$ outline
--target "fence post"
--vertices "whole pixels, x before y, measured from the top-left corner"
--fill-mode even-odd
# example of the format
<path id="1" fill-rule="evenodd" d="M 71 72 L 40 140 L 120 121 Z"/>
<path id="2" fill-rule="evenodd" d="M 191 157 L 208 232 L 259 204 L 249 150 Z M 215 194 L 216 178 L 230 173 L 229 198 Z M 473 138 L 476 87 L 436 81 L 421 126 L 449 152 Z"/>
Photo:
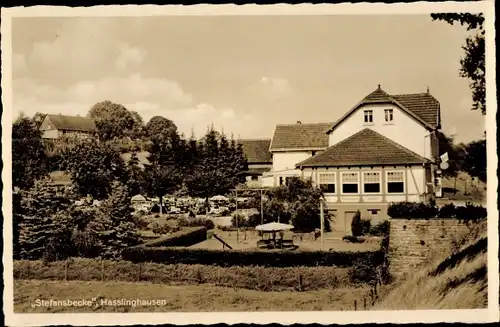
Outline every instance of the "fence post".
<path id="1" fill-rule="evenodd" d="M 139 263 L 139 270 L 138 277 L 138 281 L 141 281 L 142 271 L 142 263 Z"/>
<path id="2" fill-rule="evenodd" d="M 357 311 L 357 302 L 358 301 L 354 300 L 354 310 Z"/>
<path id="3" fill-rule="evenodd" d="M 301 291 L 302 293 L 303 289 L 303 277 L 299 272 L 299 291 Z"/>
<path id="4" fill-rule="evenodd" d="M 367 308 L 366 303 L 366 297 L 364 297 L 363 300 L 363 306 L 364 310 L 366 310 L 366 306 Z"/>
<path id="5" fill-rule="evenodd" d="M 104 261 L 102 257 L 101 260 L 101 281 L 104 281 Z"/>
<path id="6" fill-rule="evenodd" d="M 64 280 L 67 281 L 68 279 L 68 259 L 65 259 L 64 264 Z"/>
<path id="7" fill-rule="evenodd" d="M 26 279 L 29 279 L 30 277 L 30 262 L 31 261 L 27 260 L 27 274 Z"/>

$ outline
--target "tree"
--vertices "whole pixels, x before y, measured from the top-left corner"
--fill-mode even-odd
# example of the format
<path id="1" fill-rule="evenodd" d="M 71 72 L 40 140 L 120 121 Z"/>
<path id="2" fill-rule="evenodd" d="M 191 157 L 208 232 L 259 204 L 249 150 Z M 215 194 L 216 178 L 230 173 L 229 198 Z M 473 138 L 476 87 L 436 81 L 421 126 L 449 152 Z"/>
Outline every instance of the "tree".
<path id="1" fill-rule="evenodd" d="M 19 218 L 15 221 L 20 224 L 16 227 L 19 229 L 19 256 L 23 259 L 34 260 L 42 258 L 46 254 L 47 246 L 53 240 L 59 237 L 64 228 L 61 227 L 64 225 L 60 218 L 60 214 L 69 208 L 70 204 L 68 200 L 57 194 L 43 181 L 37 181 L 31 189 L 25 192 L 19 204 L 14 207 L 18 211 L 13 214 Z"/>
<path id="2" fill-rule="evenodd" d="M 363 225 L 361 219 L 361 214 L 359 210 L 357 210 L 351 222 L 351 231 L 353 236 L 362 236 L 363 234 Z"/>
<path id="3" fill-rule="evenodd" d="M 119 139 L 126 136 L 133 137 L 136 132 L 141 129 L 141 123 L 142 119 L 138 120 L 138 115 L 131 112 L 122 105 L 114 103 L 110 101 L 103 101 L 95 104 L 88 112 L 88 116 L 94 120 L 100 139 L 105 141 L 115 139 Z"/>
<path id="4" fill-rule="evenodd" d="M 76 192 L 82 196 L 90 195 L 96 199 L 103 199 L 107 197 L 111 190 L 111 185 L 113 181 L 120 181 L 125 183 L 128 177 L 127 170 L 123 159 L 118 151 L 107 143 L 97 142 L 91 139 L 81 140 L 73 147 L 69 149 L 64 165 L 70 174 Z"/>
<path id="5" fill-rule="evenodd" d="M 486 113 L 485 96 L 485 31 L 483 28 L 484 18 L 483 14 L 459 13 L 437 13 L 431 14 L 432 20 L 442 20 L 452 25 L 457 22 L 463 26 L 466 26 L 468 31 L 475 31 L 475 33 L 467 37 L 465 45 L 462 47 L 466 55 L 460 61 L 461 67 L 460 72 L 460 76 L 468 79 L 470 88 L 472 92 L 473 110 L 479 110 L 484 114 Z"/>
<path id="6" fill-rule="evenodd" d="M 169 139 L 174 133 L 177 133 L 177 128 L 175 124 L 170 120 L 164 117 L 160 116 L 153 116 L 148 122 L 145 127 L 145 133 L 150 139 L 159 138 Z"/>
<path id="7" fill-rule="evenodd" d="M 21 116 L 13 123 L 12 130 L 12 182 L 14 187 L 18 187 L 22 189 L 28 189 L 33 186 L 35 181 L 47 175 L 47 163 L 48 159 L 44 145 L 41 137 L 41 133 L 31 119 Z"/>
<path id="8" fill-rule="evenodd" d="M 234 142 L 229 143 L 226 137 L 211 128 L 201 141 L 197 150 L 198 160 L 190 175 L 186 176 L 185 182 L 190 195 L 202 197 L 208 200 L 209 197 L 219 194 L 226 194 L 244 180 L 242 174 L 246 169 L 246 160 L 240 146 L 236 146 Z"/>
<path id="9" fill-rule="evenodd" d="M 144 193 L 145 187 L 145 175 L 144 170 L 140 167 L 138 158 L 136 153 L 133 152 L 130 159 L 127 164 L 128 175 L 127 186 L 131 194 L 135 195 Z"/>
<path id="10" fill-rule="evenodd" d="M 116 181 L 112 183 L 112 191 L 109 197 L 102 202 L 95 219 L 89 223 L 89 229 L 98 239 L 100 243 L 102 257 L 112 259 L 121 259 L 121 249 L 139 244 L 140 239 L 134 221 L 132 214 L 132 209 L 130 205 L 130 195 L 125 185 Z"/>
<path id="11" fill-rule="evenodd" d="M 469 143 L 466 147 L 466 155 L 464 159 L 463 167 L 466 172 L 471 176 L 476 177 L 483 182 L 486 182 L 487 176 L 487 170 L 486 145 L 486 141 L 484 138 L 483 140 L 475 141 Z"/>
<path id="12" fill-rule="evenodd" d="M 160 203 L 160 213 L 162 212 L 163 206 L 163 197 L 167 194 L 171 194 L 180 189 L 181 189 L 184 177 L 184 168 L 188 159 L 186 156 L 186 147 L 185 143 L 177 133 L 176 128 L 170 128 L 159 134 L 152 134 L 151 142 L 148 147 L 149 154 L 148 159 L 149 164 L 145 165 L 146 192 L 150 195 L 159 197 Z"/>

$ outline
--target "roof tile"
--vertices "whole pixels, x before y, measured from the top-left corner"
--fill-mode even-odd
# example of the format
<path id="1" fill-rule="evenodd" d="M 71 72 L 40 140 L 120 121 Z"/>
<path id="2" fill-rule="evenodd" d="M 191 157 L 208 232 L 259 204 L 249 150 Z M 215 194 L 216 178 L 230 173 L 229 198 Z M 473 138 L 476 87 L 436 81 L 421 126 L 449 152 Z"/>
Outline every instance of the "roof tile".
<path id="1" fill-rule="evenodd" d="M 95 124 L 91 118 L 78 116 L 58 115 L 48 114 L 47 117 L 57 130 L 75 131 L 88 132 L 92 132 L 96 131 Z"/>
<path id="2" fill-rule="evenodd" d="M 237 142 L 242 145 L 245 154 L 247 158 L 248 163 L 268 163 L 272 162 L 272 155 L 269 149 L 271 141 L 270 139 L 242 139 Z"/>
<path id="3" fill-rule="evenodd" d="M 312 149 L 326 149 L 328 146 L 328 136 L 326 133 L 328 129 L 333 123 L 296 123 L 298 124 L 277 125 L 273 137 L 271 144 L 271 151 L 282 150 L 284 149 L 289 150 Z"/>
<path id="4" fill-rule="evenodd" d="M 344 140 L 330 147 L 323 152 L 312 157 L 296 165 L 299 166 L 308 167 L 323 166 L 340 166 L 363 165 L 400 164 L 415 164 L 427 162 L 428 160 L 382 135 L 370 129 L 366 128 Z"/>

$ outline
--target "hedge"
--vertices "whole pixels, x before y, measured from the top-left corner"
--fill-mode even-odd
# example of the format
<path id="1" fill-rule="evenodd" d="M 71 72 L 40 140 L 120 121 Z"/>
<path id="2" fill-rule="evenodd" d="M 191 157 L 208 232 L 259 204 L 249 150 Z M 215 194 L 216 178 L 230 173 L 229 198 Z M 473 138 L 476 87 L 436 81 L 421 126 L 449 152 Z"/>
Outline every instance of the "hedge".
<path id="1" fill-rule="evenodd" d="M 200 226 L 196 227 L 187 227 L 183 228 L 179 231 L 172 233 L 172 234 L 160 237 L 152 241 L 146 243 L 140 246 L 147 247 L 185 247 L 193 245 L 201 242 L 207 239 L 207 228 Z"/>
<path id="2" fill-rule="evenodd" d="M 150 263 L 135 264 L 127 261 L 115 261 L 84 259 L 77 259 L 67 262 L 61 261 L 46 263 L 39 261 L 14 261 L 14 279 L 56 280 L 105 281 L 116 281 L 135 282 L 144 281 L 161 284 L 197 284 L 208 283 L 220 286 L 244 288 L 256 290 L 269 291 L 304 290 L 329 289 L 360 284 L 351 278 L 352 274 L 352 269 L 332 267 L 289 267 L 285 268 L 245 266 L 224 267 L 201 265 L 169 265 Z M 372 276 L 368 272 L 367 277 Z"/>
<path id="3" fill-rule="evenodd" d="M 414 202 L 400 202 L 398 203 L 393 203 L 389 205 L 387 212 L 390 217 L 394 219 L 400 218 L 405 219 L 423 219 L 444 218 L 457 219 L 467 221 L 471 220 L 476 221 L 484 219 L 487 217 L 487 211 L 484 207 L 471 204 L 470 203 L 465 206 L 456 206 L 451 203 L 443 206 L 439 208 L 434 205 Z"/>
<path id="4" fill-rule="evenodd" d="M 123 259 L 134 262 L 151 262 L 169 264 L 191 264 L 214 265 L 225 267 L 232 266 L 262 266 L 266 267 L 321 266 L 327 266 L 348 267 L 352 266 L 355 262 L 362 261 L 373 266 L 379 266 L 383 261 L 384 255 L 383 251 L 356 252 L 334 252 L 312 251 L 272 251 L 246 250 L 215 250 L 188 248 L 172 247 L 138 247 L 125 248 L 122 252 Z"/>

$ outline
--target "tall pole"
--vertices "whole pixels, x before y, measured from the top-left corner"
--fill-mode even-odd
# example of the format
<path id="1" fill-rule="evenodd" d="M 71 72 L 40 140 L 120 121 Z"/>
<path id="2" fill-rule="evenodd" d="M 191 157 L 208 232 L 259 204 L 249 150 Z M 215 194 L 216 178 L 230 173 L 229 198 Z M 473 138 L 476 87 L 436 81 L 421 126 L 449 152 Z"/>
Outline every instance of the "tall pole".
<path id="1" fill-rule="evenodd" d="M 236 242 L 239 243 L 239 226 L 238 222 L 239 218 L 238 211 L 238 202 L 237 189 L 235 189 L 236 205 L 235 217 L 236 225 Z"/>
<path id="2" fill-rule="evenodd" d="M 324 250 L 324 205 L 323 200 L 320 200 L 320 217 L 321 223 L 320 221 L 321 227 L 321 249 Z"/>
<path id="3" fill-rule="evenodd" d="M 261 210 L 261 224 L 265 223 L 264 222 L 263 209 L 263 191 L 261 188 L 260 192 L 261 194 L 260 193 L 261 200 L 260 198 L 261 202 L 260 200 Z"/>

